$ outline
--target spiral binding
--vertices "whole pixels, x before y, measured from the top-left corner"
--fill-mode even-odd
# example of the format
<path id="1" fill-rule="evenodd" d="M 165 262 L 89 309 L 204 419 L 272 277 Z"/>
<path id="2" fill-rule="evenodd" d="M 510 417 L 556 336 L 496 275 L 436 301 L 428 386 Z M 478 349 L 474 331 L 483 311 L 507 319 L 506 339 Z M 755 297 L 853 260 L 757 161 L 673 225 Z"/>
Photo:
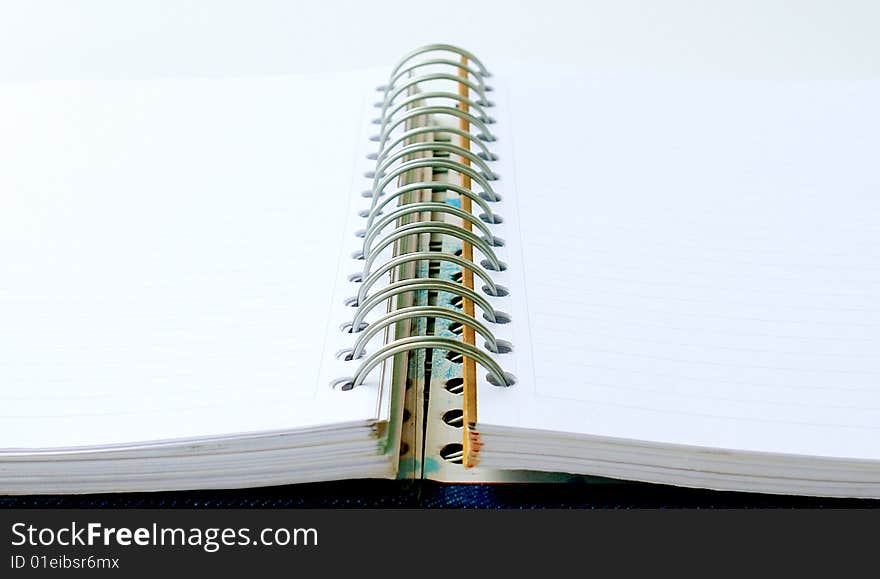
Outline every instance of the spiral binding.
<path id="1" fill-rule="evenodd" d="M 492 355 L 510 351 L 509 344 L 496 338 L 491 326 L 510 321 L 510 317 L 494 307 L 490 298 L 508 295 L 508 289 L 496 283 L 492 273 L 507 269 L 495 250 L 505 244 L 493 231 L 503 219 L 491 206 L 502 199 L 491 183 L 498 179 L 490 164 L 498 158 L 488 145 L 497 139 L 489 127 L 496 121 L 487 113 L 494 105 L 486 96 L 493 88 L 485 83 L 490 74 L 479 59 L 466 50 L 448 44 L 429 44 L 404 56 L 392 70 L 387 84 L 377 88 L 383 97 L 374 105 L 379 109 L 378 134 L 371 139 L 378 144 L 378 150 L 369 156 L 376 168 L 365 175 L 372 180 L 371 187 L 362 194 L 371 200 L 369 209 L 361 213 L 366 227 L 357 233 L 363 239 L 362 248 L 351 257 L 362 261 L 363 269 L 349 278 L 356 290 L 347 303 L 355 308 L 351 320 L 341 327 L 355 338 L 352 348 L 339 353 L 344 360 L 361 360 L 353 376 L 333 381 L 333 386 L 345 391 L 360 386 L 375 367 L 398 353 L 427 348 L 447 350 L 471 358 L 488 370 L 487 381 L 497 386 L 511 386 L 516 378 L 505 372 Z M 482 348 L 454 338 L 433 336 L 389 337 L 386 343 L 374 351 L 367 351 L 371 339 L 399 322 L 420 318 L 441 318 L 470 328 L 485 341 Z M 418 306 L 391 309 L 368 324 L 367 317 L 376 308 L 407 293 L 427 290 L 446 292 L 471 301 L 481 310 L 486 323 L 450 307 Z M 388 284 L 380 284 L 402 265 L 427 261 L 446 262 L 470 271 L 484 283 L 479 291 L 455 282 L 432 278 L 392 279 Z M 440 234 L 468 243 L 485 258 L 478 262 L 445 252 L 416 250 L 387 257 L 390 249 L 401 240 L 423 234 Z M 432 201 L 401 202 L 405 195 L 424 190 L 452 192 L 470 199 L 481 213 L 476 215 L 447 203 Z M 405 180 L 423 170 L 452 172 L 469 179 L 475 190 L 449 181 Z M 450 142 L 418 139 L 442 134 L 464 137 L 476 148 L 472 151 Z M 475 134 L 442 122 L 465 119 Z M 470 229 L 441 219 L 444 214 L 470 223 Z M 432 220 L 405 222 L 409 216 L 428 213 Z M 463 83 L 476 98 L 459 95 L 458 87 Z M 444 53 L 468 59 L 466 65 L 440 54 Z M 417 119 L 425 124 L 415 127 Z"/>

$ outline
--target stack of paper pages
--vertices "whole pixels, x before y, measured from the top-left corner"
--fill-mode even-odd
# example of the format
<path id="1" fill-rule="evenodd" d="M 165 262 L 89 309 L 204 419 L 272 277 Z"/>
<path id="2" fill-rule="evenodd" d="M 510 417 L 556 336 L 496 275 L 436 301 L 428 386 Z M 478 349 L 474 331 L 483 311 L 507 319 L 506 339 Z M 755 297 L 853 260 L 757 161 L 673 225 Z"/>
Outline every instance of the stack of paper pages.
<path id="1" fill-rule="evenodd" d="M 367 387 L 341 393 L 328 387 L 336 362 L 328 336 L 339 334 L 339 320 L 333 317 L 340 256 L 349 251 L 343 235 L 351 202 L 351 170 L 360 145 L 365 98 L 371 97 L 376 75 L 352 74 L 233 79 L 21 83 L 0 85 L 0 306 L 0 493 L 142 490 L 253 486 L 339 478 L 394 476 L 397 452 L 388 452 L 391 392 L 376 381 Z"/>

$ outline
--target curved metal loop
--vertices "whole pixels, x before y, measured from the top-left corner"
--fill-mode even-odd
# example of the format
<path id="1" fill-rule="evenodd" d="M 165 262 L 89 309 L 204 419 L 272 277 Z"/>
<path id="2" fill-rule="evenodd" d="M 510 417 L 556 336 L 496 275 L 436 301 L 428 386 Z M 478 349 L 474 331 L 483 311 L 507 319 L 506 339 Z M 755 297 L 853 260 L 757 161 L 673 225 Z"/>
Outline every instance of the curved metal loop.
<path id="1" fill-rule="evenodd" d="M 359 333 L 351 352 L 352 359 L 359 359 L 364 352 L 364 348 L 372 337 L 389 325 L 408 319 L 426 317 L 441 318 L 457 322 L 472 329 L 486 339 L 490 351 L 497 353 L 499 348 L 497 340 L 492 332 L 484 325 L 471 316 L 453 309 L 436 306 L 413 306 L 391 311 Z"/>
<path id="2" fill-rule="evenodd" d="M 364 248 L 369 247 L 373 239 L 390 224 L 397 219 L 411 214 L 424 212 L 441 213 L 449 214 L 469 222 L 474 227 L 478 228 L 485 236 L 486 241 L 494 246 L 495 237 L 487 224 L 478 218 L 472 212 L 465 211 L 448 203 L 440 202 L 419 202 L 399 205 L 392 211 L 382 216 L 364 235 Z"/>
<path id="3" fill-rule="evenodd" d="M 447 133 L 454 134 L 476 145 L 481 149 L 480 156 L 486 160 L 491 161 L 497 160 L 497 156 L 489 149 L 486 141 L 477 138 L 472 134 L 456 127 L 440 126 L 425 126 L 423 127 L 416 127 L 406 131 L 397 137 L 386 147 L 375 154 L 377 162 L 381 161 L 388 155 L 398 146 L 420 135 L 430 133 Z"/>
<path id="4" fill-rule="evenodd" d="M 392 76 L 386 85 L 378 87 L 379 91 L 387 92 L 400 78 L 418 68 L 426 66 L 437 66 L 437 65 L 454 67 L 460 71 L 464 70 L 478 83 L 487 91 L 492 89 L 485 86 L 485 76 L 480 71 L 470 66 L 470 64 L 464 64 L 459 61 L 446 58 L 431 58 L 406 65 L 400 68 Z"/>
<path id="5" fill-rule="evenodd" d="M 417 169 L 428 168 L 434 169 L 439 168 L 450 170 L 469 177 L 480 186 L 489 201 L 494 202 L 501 200 L 485 177 L 470 167 L 460 162 L 444 159 L 415 159 L 401 164 L 385 175 L 381 179 L 372 189 L 372 200 L 371 209 L 375 205 L 387 186 L 397 178 L 409 172 Z"/>
<path id="6" fill-rule="evenodd" d="M 489 219 L 493 222 L 495 221 L 495 215 L 486 200 L 476 193 L 471 190 L 460 185 L 450 183 L 422 181 L 408 184 L 398 188 L 382 197 L 371 209 L 368 215 L 366 226 L 368 231 L 372 226 L 373 221 L 385 206 L 397 198 L 408 193 L 424 189 L 429 189 L 433 191 L 443 191 L 450 190 L 458 194 L 469 198 L 481 208 Z"/>
<path id="7" fill-rule="evenodd" d="M 383 108 L 393 103 L 396 98 L 406 91 L 423 83 L 434 81 L 450 81 L 457 84 L 454 86 L 464 85 L 475 92 L 479 97 L 478 103 L 485 104 L 489 103 L 486 93 L 485 87 L 471 81 L 456 74 L 437 72 L 411 77 L 401 84 L 388 88 L 383 99 Z"/>
<path id="8" fill-rule="evenodd" d="M 445 280 L 426 278 L 415 278 L 396 281 L 383 288 L 359 304 L 351 323 L 351 328 L 360 328 L 368 314 L 378 305 L 398 295 L 412 291 L 431 290 L 447 292 L 469 300 L 482 309 L 488 320 L 494 323 L 498 318 L 496 311 L 488 299 L 472 289 L 460 284 Z"/>
<path id="9" fill-rule="evenodd" d="M 403 157 L 423 152 L 447 152 L 467 159 L 479 168 L 486 180 L 497 180 L 497 176 L 483 159 L 472 152 L 457 145 L 449 143 L 433 142 L 426 142 L 424 143 L 414 143 L 399 150 L 385 159 L 381 163 L 377 163 L 377 167 L 375 171 L 373 184 L 374 188 L 378 180 L 391 165 Z"/>
<path id="10" fill-rule="evenodd" d="M 392 118 L 402 109 L 406 108 L 410 105 L 424 100 L 444 98 L 454 100 L 460 103 L 468 105 L 469 108 L 474 109 L 478 112 L 478 118 L 487 124 L 491 124 L 495 122 L 486 112 L 484 107 L 494 106 L 490 103 L 484 105 L 456 93 L 444 91 L 432 91 L 413 94 L 397 104 L 389 111 L 389 104 L 382 104 L 380 116 L 377 123 L 384 126 L 388 118 Z"/>
<path id="11" fill-rule="evenodd" d="M 373 247 L 365 247 L 363 254 L 365 262 L 362 275 L 365 279 L 369 274 L 374 262 L 384 249 L 398 240 L 413 235 L 424 233 L 436 233 L 450 236 L 471 244 L 484 254 L 496 271 L 501 269 L 501 263 L 496 254 L 486 241 L 473 233 L 459 226 L 448 223 L 433 221 L 410 223 L 399 227 L 383 238 Z"/>
<path id="12" fill-rule="evenodd" d="M 466 58 L 476 66 L 481 76 L 486 77 L 492 76 L 479 59 L 470 52 L 462 48 L 449 44 L 433 43 L 415 49 L 404 55 L 394 68 L 391 74 L 392 79 L 410 60 L 416 57 L 431 52 L 451 52 Z"/>
<path id="13" fill-rule="evenodd" d="M 389 124 L 385 125 L 379 135 L 380 151 L 384 148 L 384 143 L 389 137 L 392 132 L 399 126 L 416 117 L 428 115 L 447 115 L 456 117 L 466 120 L 476 127 L 479 131 L 477 138 L 491 142 L 497 139 L 489 130 L 485 123 L 473 115 L 469 113 L 454 107 L 438 105 L 427 105 L 412 108 Z"/>
<path id="14" fill-rule="evenodd" d="M 459 353 L 478 362 L 493 375 L 498 384 L 505 386 L 511 385 L 503 370 L 493 358 L 485 352 L 472 345 L 451 338 L 419 336 L 411 336 L 390 342 L 363 360 L 351 382 L 350 388 L 354 388 L 363 383 L 367 376 L 379 363 L 392 356 L 406 351 L 429 348 L 446 350 Z"/>
<path id="15" fill-rule="evenodd" d="M 488 294 L 494 296 L 498 294 L 497 286 L 492 278 L 483 267 L 459 256 L 433 251 L 407 253 L 397 256 L 384 263 L 367 277 L 362 279 L 357 296 L 358 303 L 364 300 L 369 290 L 383 275 L 388 273 L 396 267 L 414 261 L 447 261 L 469 270 L 485 282 L 489 289 Z"/>

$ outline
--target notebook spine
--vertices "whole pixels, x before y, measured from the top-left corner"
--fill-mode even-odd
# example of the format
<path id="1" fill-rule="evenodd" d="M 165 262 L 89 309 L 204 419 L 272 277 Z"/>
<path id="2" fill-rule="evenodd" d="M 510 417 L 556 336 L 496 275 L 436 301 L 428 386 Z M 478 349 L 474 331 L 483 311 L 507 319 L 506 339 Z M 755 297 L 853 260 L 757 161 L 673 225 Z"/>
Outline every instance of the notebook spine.
<path id="1" fill-rule="evenodd" d="M 496 386 L 510 386 L 516 379 L 495 360 L 494 354 L 510 351 L 510 344 L 497 338 L 493 327 L 510 319 L 493 305 L 493 300 L 510 292 L 495 279 L 507 267 L 496 251 L 505 244 L 494 231 L 503 220 L 497 209 L 502 196 L 492 185 L 498 179 L 491 165 L 497 158 L 490 145 L 496 140 L 490 126 L 496 121 L 488 114 L 494 104 L 487 98 L 492 89 L 485 81 L 491 75 L 479 59 L 467 51 L 451 45 L 436 44 L 419 48 L 406 55 L 393 69 L 386 85 L 377 88 L 382 97 L 374 106 L 378 109 L 377 134 L 370 138 L 378 147 L 369 157 L 376 165 L 367 175 L 372 184 L 362 195 L 370 200 L 369 208 L 361 212 L 364 226 L 357 234 L 363 240 L 354 256 L 362 265 L 362 270 L 349 277 L 353 295 L 347 302 L 353 308 L 351 318 L 341 329 L 352 335 L 352 347 L 341 354 L 344 360 L 360 360 L 353 375 L 334 380 L 333 387 L 346 391 L 360 386 L 374 368 L 396 354 L 421 349 L 442 349 L 474 360 L 487 371 L 486 380 Z M 418 318 L 441 319 L 470 329 L 482 339 L 470 344 L 459 338 L 428 335 L 398 336 L 389 330 L 399 322 Z M 421 291 L 447 292 L 455 296 L 452 303 L 469 300 L 482 312 L 485 323 L 459 310 L 431 305 L 396 306 L 396 302 L 405 294 Z M 428 277 L 406 278 L 402 273 L 406 264 L 435 262 L 470 272 L 478 282 L 472 288 L 458 282 Z M 424 235 L 447 237 L 471 246 L 483 259 L 466 259 L 457 253 L 429 250 L 414 243 L 402 244 L 403 240 Z M 465 211 L 458 204 L 410 196 L 418 192 L 442 193 L 469 200 L 475 211 Z M 380 347 L 369 350 L 372 339 L 385 330 L 387 338 Z M 457 174 L 457 179 L 436 180 L 434 175 Z M 384 306 L 387 312 L 377 317 L 373 310 Z M 463 145 L 452 142 L 456 136 Z"/>

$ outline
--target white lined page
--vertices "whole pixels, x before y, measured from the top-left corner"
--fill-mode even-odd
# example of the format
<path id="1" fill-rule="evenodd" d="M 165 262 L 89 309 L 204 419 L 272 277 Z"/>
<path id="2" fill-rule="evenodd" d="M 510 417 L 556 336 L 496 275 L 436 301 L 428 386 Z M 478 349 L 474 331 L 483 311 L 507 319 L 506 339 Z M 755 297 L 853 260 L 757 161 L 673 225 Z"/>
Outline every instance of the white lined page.
<path id="1" fill-rule="evenodd" d="M 875 159 L 880 146 L 879 82 L 702 82 L 588 78 L 569 69 L 527 70 L 511 75 L 517 188 L 533 374 L 509 391 L 481 397 L 480 423 L 708 447 L 880 459 L 880 282 L 880 176 Z"/>
<path id="2" fill-rule="evenodd" d="M 0 308 L 0 449 L 77 447 L 300 428 L 376 418 L 376 392 L 317 396 L 329 387 L 318 378 L 351 191 L 351 173 L 360 136 L 364 102 L 374 84 L 366 74 L 352 73 L 229 79 L 15 83 L 0 85 Z"/>

